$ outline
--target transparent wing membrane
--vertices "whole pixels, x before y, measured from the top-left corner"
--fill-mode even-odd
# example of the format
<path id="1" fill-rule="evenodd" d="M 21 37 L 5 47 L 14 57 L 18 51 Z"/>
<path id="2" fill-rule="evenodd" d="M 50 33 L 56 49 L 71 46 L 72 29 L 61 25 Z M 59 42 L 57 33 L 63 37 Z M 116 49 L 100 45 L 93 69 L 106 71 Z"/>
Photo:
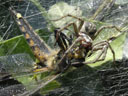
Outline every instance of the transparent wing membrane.
<path id="1" fill-rule="evenodd" d="M 27 54 L 15 54 L 15 55 L 1 56 L 0 57 L 0 72 L 10 73 L 14 74 L 13 73 L 15 74 L 24 72 L 28 72 L 32 71 L 33 68 L 35 63 L 31 57 Z"/>

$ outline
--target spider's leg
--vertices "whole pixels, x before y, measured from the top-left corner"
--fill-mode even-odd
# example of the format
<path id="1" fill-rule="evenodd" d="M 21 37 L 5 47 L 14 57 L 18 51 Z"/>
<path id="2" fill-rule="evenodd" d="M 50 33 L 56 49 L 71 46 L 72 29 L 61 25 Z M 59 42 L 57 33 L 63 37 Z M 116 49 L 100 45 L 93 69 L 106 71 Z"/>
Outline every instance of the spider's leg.
<path id="1" fill-rule="evenodd" d="M 91 52 L 101 50 L 97 57 L 93 60 L 91 61 L 85 62 L 87 61 L 81 63 L 84 64 L 89 64 L 94 63 L 99 61 L 103 61 L 105 59 L 107 52 L 108 47 L 109 47 L 113 55 L 113 61 L 115 65 L 115 53 L 108 41 L 104 41 L 100 42 L 96 44 L 95 43 L 95 47 L 94 45 L 92 50 L 94 50 Z M 80 62 L 75 62 L 73 63 L 71 64 L 73 65 L 80 64 Z M 101 56 L 102 56 L 102 57 L 101 58 Z"/>
<path id="2" fill-rule="evenodd" d="M 99 46 L 101 42 L 103 47 L 104 43 L 106 46 L 107 44 L 110 49 L 113 55 L 113 61 L 115 65 L 115 53 L 113 49 L 110 44 L 110 42 L 116 39 L 117 38 L 119 37 L 117 36 L 115 37 L 108 38 L 108 40 L 106 41 L 102 41 L 98 43 L 97 43 L 93 46 Z"/>
<path id="3" fill-rule="evenodd" d="M 102 55 L 104 51 L 103 48 L 99 53 L 98 55 L 94 60 L 86 62 L 74 62 L 70 65 L 75 66 L 79 64 L 84 64 L 82 65 L 87 64 L 91 64 L 97 62 L 98 60 Z"/>
<path id="4" fill-rule="evenodd" d="M 91 52 L 86 56 L 89 57 L 93 54 L 94 51 L 102 50 L 102 46 L 97 47 L 99 48 L 93 48 L 93 46 Z"/>
<path id="5" fill-rule="evenodd" d="M 102 50 L 104 48 L 102 47 L 106 45 L 105 41 L 102 41 L 97 43 L 93 45 L 92 44 L 92 49 L 90 53 L 89 52 L 88 57 L 92 55 L 94 51 Z"/>
<path id="6" fill-rule="evenodd" d="M 55 34 L 56 40 L 57 41 L 58 41 L 60 33 L 64 30 L 68 28 L 66 27 L 72 26 L 73 24 L 74 31 L 77 37 L 78 37 L 78 29 L 76 24 L 74 23 L 70 23 L 68 24 L 64 27 L 58 30 L 56 30 L 56 36 Z M 56 44 L 56 43 L 55 42 L 55 44 Z"/>
<path id="7" fill-rule="evenodd" d="M 120 36 L 119 34 L 118 36 L 113 37 L 115 36 L 108 38 L 108 40 L 106 42 L 108 43 L 108 47 L 109 47 L 113 55 L 113 60 L 115 64 L 115 53 L 110 44 L 110 42 L 111 42 Z M 124 30 L 124 32 L 125 32 L 125 31 Z"/>
<path id="8" fill-rule="evenodd" d="M 74 23 L 70 23 L 68 24 L 64 27 L 59 30 L 58 29 L 58 33 L 62 32 L 64 30 L 68 28 L 66 27 L 69 27 L 73 25 L 74 31 L 77 37 L 78 37 L 78 33 L 79 31 L 76 24 Z"/>
<path id="9" fill-rule="evenodd" d="M 96 38 L 98 34 L 103 30 L 109 28 L 113 28 L 120 32 L 123 32 L 116 26 L 112 26 L 114 25 L 110 26 L 104 26 L 100 28 L 99 27 L 99 31 L 98 29 L 97 31 L 94 35 Z"/>
<path id="10" fill-rule="evenodd" d="M 77 37 L 78 35 L 78 29 L 76 24 L 74 23 L 70 23 L 68 24 L 64 27 L 58 30 L 55 30 L 56 33 L 55 38 L 56 36 L 56 41 L 57 41 L 59 37 L 58 37 L 61 32 L 66 29 L 67 30 L 69 26 L 72 26 L 72 24 L 76 35 Z"/>
<path id="11" fill-rule="evenodd" d="M 113 61 L 115 65 L 115 53 L 108 41 L 103 41 L 96 44 L 95 44 L 95 46 L 92 47 L 100 46 L 98 48 L 91 49 L 97 51 L 97 50 L 99 48 L 101 50 L 101 47 L 104 47 L 102 49 L 103 50 L 103 55 L 101 59 L 97 59 L 96 61 L 103 61 L 105 58 L 107 53 L 108 46 L 110 49 L 113 55 Z M 95 61 L 95 60 L 94 60 Z M 95 63 L 95 62 L 94 62 Z"/>
<path id="12" fill-rule="evenodd" d="M 99 61 L 103 61 L 105 58 L 107 53 L 108 45 L 107 45 L 103 46 L 102 50 L 103 48 L 103 53 L 101 58 L 100 58 L 95 62 Z"/>
<path id="13" fill-rule="evenodd" d="M 93 60 L 91 61 L 86 62 L 85 60 L 84 64 L 89 64 L 97 62 L 97 61 L 101 59 L 99 58 L 103 55 L 105 48 L 103 47 L 104 48 L 98 50 L 101 50 L 97 57 Z M 95 50 L 95 49 L 94 48 L 94 50 Z"/>
<path id="14" fill-rule="evenodd" d="M 104 52 L 102 58 L 97 61 L 103 61 L 105 59 L 107 52 L 107 50 L 109 47 L 113 55 L 113 61 L 115 65 L 115 53 L 110 44 L 108 41 L 104 41 L 104 44 L 103 42 L 102 46 L 106 45 L 105 46 Z"/>
<path id="15" fill-rule="evenodd" d="M 115 65 L 115 53 L 113 49 L 108 41 L 104 41 L 108 44 L 108 46 L 110 49 L 113 55 L 113 61 Z"/>
<path id="16" fill-rule="evenodd" d="M 72 14 L 68 14 L 64 16 L 62 16 L 62 17 L 58 19 L 52 20 L 50 21 L 58 21 L 62 19 L 67 17 L 71 17 L 76 19 L 80 21 L 85 21 L 80 18 L 76 16 L 70 15 Z"/>
<path id="17" fill-rule="evenodd" d="M 84 23 L 84 20 L 78 17 L 74 16 L 70 14 L 67 14 L 67 15 L 61 17 L 61 18 L 55 20 L 51 20 L 51 21 L 57 21 L 67 17 L 71 17 L 76 19 L 80 21 L 80 24 L 78 28 L 77 27 L 76 24 L 72 24 L 74 27 L 75 32 L 78 37 L 78 33 L 81 29 Z M 66 28 L 64 28 L 65 30 Z M 70 26 L 70 24 L 69 25 Z M 77 29 L 76 29 L 77 28 Z"/>
<path id="18" fill-rule="evenodd" d="M 81 29 L 84 24 L 84 21 L 81 21 L 78 28 L 78 31 L 79 33 Z"/>
<path id="19" fill-rule="evenodd" d="M 66 15 L 60 18 L 55 20 L 56 21 L 60 20 L 66 17 L 71 17 L 76 19 L 80 21 L 80 24 L 77 30 L 79 31 L 77 31 L 78 33 L 81 29 L 84 23 L 84 20 L 78 17 L 74 16 L 70 14 L 69 14 L 67 15 Z M 74 25 L 72 26 L 76 27 Z M 75 28 L 73 29 L 76 30 Z M 76 32 L 75 31 L 75 33 L 76 33 Z"/>

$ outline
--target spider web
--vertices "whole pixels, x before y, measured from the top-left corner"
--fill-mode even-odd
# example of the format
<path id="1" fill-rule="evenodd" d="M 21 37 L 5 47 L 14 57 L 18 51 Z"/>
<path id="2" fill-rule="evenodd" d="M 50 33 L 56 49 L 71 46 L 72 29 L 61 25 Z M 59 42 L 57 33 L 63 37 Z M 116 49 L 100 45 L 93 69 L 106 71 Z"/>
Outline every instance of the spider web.
<path id="1" fill-rule="evenodd" d="M 5 69 L 9 70 L 9 64 L 12 65 L 10 70 L 13 70 L 13 65 L 15 69 L 16 68 L 20 67 L 15 65 L 15 63 L 11 63 L 6 57 L 16 57 L 11 61 L 14 61 L 17 57 L 18 63 L 16 64 L 23 64 L 21 67 L 26 68 L 27 64 L 30 65 L 30 61 L 34 65 L 34 58 L 24 39 L 21 35 L 22 33 L 19 31 L 17 31 L 17 26 L 12 18 L 9 13 L 8 8 L 11 6 L 18 12 L 22 14 L 28 21 L 31 25 L 37 32 L 40 36 L 49 46 L 53 47 L 55 41 L 53 31 L 55 27 L 62 27 L 70 22 L 77 22 L 77 20 L 70 18 L 66 18 L 62 20 L 55 22 L 50 21 L 50 20 L 59 18 L 67 14 L 71 14 L 83 18 L 88 21 L 95 13 L 98 9 L 100 5 L 102 5 L 103 1 L 108 1 L 106 0 L 7 0 L 9 1 L 0 0 L 0 57 L 0 61 L 4 63 L 0 64 L 1 65 L 5 63 L 6 60 L 8 60 L 8 64 Z M 110 66 L 113 64 L 111 60 L 106 62 L 100 66 L 96 67 L 91 67 L 87 65 L 83 67 L 78 69 L 74 68 L 65 73 L 60 77 L 56 80 L 62 85 L 58 88 L 54 89 L 55 84 L 51 84 L 51 86 L 46 86 L 46 89 L 41 90 L 41 94 L 48 94 L 45 96 L 102 96 L 127 96 L 128 87 L 127 84 L 127 67 L 126 69 L 127 63 L 127 38 L 125 40 L 121 38 L 115 42 L 112 46 L 116 46 L 115 48 L 117 53 L 123 52 L 123 60 L 117 60 L 115 64 L 120 65 L 118 70 Z M 109 25 L 115 25 L 119 27 L 124 31 L 127 32 L 128 16 L 127 18 L 128 0 L 113 0 L 113 2 L 107 4 L 105 8 L 97 15 L 95 19 L 90 22 L 95 22 L 98 27 Z M 113 29 L 106 29 L 100 33 L 95 42 L 105 40 L 113 35 L 117 36 L 119 32 Z M 9 86 L 11 90 L 12 86 L 9 85 L 8 87 L 5 87 L 7 93 Z M 65 34 L 72 34 L 65 30 L 64 31 Z M 11 38 L 11 43 L 9 43 L 5 40 L 10 40 Z M 28 53 L 30 55 L 32 59 L 28 58 Z M 122 57 L 122 54 L 118 54 L 118 57 Z M 0 91 L 3 92 L 3 90 L 0 86 Z M 26 51 L 22 50 L 27 47 Z M 13 41 L 12 38 L 16 38 Z M 116 44 L 120 42 L 120 45 Z M 24 45 L 26 47 L 20 47 Z M 23 62 L 19 62 L 20 59 Z M 26 55 L 20 54 L 25 53 Z M 0 70 L 2 68 L 0 65 Z M 30 83 L 26 85 L 31 85 Z M 54 88 L 49 88 L 52 86 Z M 24 88 L 22 88 L 21 93 Z M 71 29 L 73 31 L 71 26 L 70 30 Z M 112 56 L 109 57 L 112 58 Z M 45 82 L 47 81 L 42 81 Z"/>

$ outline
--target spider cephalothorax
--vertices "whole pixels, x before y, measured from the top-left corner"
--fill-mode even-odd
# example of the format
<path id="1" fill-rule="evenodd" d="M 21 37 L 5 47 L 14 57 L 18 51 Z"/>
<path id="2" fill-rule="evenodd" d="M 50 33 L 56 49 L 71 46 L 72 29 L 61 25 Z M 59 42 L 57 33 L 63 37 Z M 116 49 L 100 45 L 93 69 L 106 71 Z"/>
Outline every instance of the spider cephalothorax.
<path id="1" fill-rule="evenodd" d="M 92 38 L 91 40 L 90 36 L 83 32 L 79 32 L 79 37 L 81 37 L 80 43 L 81 45 L 82 46 L 86 48 L 90 48 L 89 47 L 91 48 L 92 44 Z"/>

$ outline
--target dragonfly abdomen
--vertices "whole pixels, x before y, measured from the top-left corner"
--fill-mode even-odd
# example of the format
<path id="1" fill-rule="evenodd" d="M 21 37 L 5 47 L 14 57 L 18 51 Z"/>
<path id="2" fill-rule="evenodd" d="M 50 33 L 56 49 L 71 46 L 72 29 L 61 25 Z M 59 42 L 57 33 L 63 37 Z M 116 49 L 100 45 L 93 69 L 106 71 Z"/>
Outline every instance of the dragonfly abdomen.
<path id="1" fill-rule="evenodd" d="M 40 39 L 40 37 L 36 34 L 38 33 L 35 33 L 33 29 L 27 21 L 27 20 L 24 19 L 21 14 L 16 12 L 15 10 L 9 9 L 11 11 L 12 15 L 14 18 L 20 30 L 23 34 L 27 41 L 27 42 L 31 48 L 36 58 L 39 59 L 40 62 L 45 63 L 43 62 L 47 61 L 49 54 L 50 56 L 52 52 L 51 51 L 51 50 L 44 41 Z"/>

